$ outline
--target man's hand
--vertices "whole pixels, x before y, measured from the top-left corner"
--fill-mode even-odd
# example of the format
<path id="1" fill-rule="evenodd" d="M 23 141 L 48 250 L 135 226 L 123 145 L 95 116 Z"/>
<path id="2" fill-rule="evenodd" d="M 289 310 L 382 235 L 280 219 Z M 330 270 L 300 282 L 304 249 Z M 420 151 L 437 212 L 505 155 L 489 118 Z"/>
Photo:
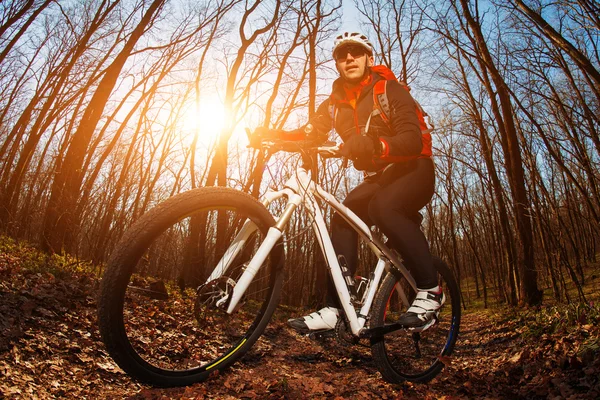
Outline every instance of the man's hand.
<path id="1" fill-rule="evenodd" d="M 340 154 L 345 157 L 355 160 L 371 160 L 372 156 L 380 153 L 381 149 L 379 141 L 370 137 L 363 135 L 353 135 L 349 140 L 344 143 L 341 149 Z"/>

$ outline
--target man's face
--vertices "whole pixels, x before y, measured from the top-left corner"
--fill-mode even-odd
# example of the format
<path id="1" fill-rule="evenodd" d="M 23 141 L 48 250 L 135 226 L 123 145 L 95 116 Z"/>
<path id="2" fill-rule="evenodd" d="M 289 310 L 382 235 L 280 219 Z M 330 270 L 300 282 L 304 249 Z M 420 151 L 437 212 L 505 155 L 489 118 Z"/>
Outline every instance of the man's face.
<path id="1" fill-rule="evenodd" d="M 365 74 L 366 68 L 373 65 L 373 57 L 367 54 L 366 50 L 360 45 L 349 44 L 341 47 L 337 50 L 335 55 L 336 67 L 342 79 L 349 83 L 355 84 L 360 82 L 363 78 Z"/>

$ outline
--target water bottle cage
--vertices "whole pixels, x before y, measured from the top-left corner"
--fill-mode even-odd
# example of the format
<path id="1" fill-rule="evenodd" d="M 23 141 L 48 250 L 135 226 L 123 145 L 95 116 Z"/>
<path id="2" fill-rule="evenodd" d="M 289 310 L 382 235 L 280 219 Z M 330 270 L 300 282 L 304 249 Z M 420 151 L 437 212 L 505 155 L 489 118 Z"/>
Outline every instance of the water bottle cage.
<path id="1" fill-rule="evenodd" d="M 346 261 L 344 255 L 339 255 L 338 260 L 344 279 L 349 291 L 350 297 L 352 302 L 356 302 L 358 297 L 355 283 L 354 278 L 350 272 Z"/>

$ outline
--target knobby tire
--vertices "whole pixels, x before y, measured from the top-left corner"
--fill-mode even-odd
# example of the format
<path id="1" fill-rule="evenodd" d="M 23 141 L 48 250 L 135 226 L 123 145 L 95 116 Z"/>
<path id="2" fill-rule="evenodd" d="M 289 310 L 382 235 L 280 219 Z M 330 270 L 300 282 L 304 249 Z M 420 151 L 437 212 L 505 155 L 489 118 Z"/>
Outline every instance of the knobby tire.
<path id="1" fill-rule="evenodd" d="M 193 244 L 203 250 L 193 254 L 203 254 L 203 260 L 220 257 L 212 253 L 224 245 L 212 236 L 208 222 L 228 229 L 226 239 L 231 240 L 233 227 L 238 227 L 245 218 L 251 219 L 258 227 L 256 236 L 264 235 L 276 222 L 263 205 L 251 196 L 232 189 L 215 187 L 195 189 L 172 197 L 143 215 L 125 234 L 116 247 L 109 261 L 101 283 L 98 311 L 100 333 L 110 355 L 123 370 L 136 379 L 158 386 L 182 386 L 205 380 L 212 374 L 228 367 L 246 353 L 262 334 L 278 303 L 282 284 L 284 253 L 281 244 L 276 245 L 256 277 L 255 292 L 246 296 L 237 311 L 230 315 L 214 307 L 206 307 L 203 302 L 207 295 L 177 287 L 175 276 L 166 277 L 164 265 L 179 265 L 176 250 L 185 252 L 189 247 L 186 237 L 192 237 L 192 215 L 205 222 L 198 230 L 205 233 Z M 219 285 L 226 290 L 234 279 L 233 274 L 244 269 L 243 257 L 250 258 L 259 241 L 252 239 L 235 260 L 227 279 L 223 278 Z M 197 261 L 201 269 L 213 270 L 213 266 Z M 158 271 L 155 276 L 149 277 L 149 271 Z M 206 274 L 197 281 L 203 284 Z"/>
<path id="2" fill-rule="evenodd" d="M 458 336 L 461 316 L 460 294 L 457 284 L 451 271 L 441 259 L 434 257 L 434 265 L 439 273 L 440 284 L 445 292 L 447 298 L 440 312 L 438 323 L 418 335 L 418 346 L 415 345 L 415 334 L 407 330 L 400 330 L 388 335 L 372 338 L 371 343 L 371 348 L 374 361 L 385 380 L 391 383 L 401 383 L 405 381 L 424 383 L 428 382 L 439 374 L 452 353 Z M 372 327 L 382 326 L 386 324 L 394 323 L 400 315 L 406 311 L 406 306 L 400 304 L 400 297 L 397 293 L 396 285 L 401 285 L 411 303 L 416 294 L 404 279 L 398 280 L 396 276 L 390 273 L 386 276 L 375 298 L 372 311 Z"/>

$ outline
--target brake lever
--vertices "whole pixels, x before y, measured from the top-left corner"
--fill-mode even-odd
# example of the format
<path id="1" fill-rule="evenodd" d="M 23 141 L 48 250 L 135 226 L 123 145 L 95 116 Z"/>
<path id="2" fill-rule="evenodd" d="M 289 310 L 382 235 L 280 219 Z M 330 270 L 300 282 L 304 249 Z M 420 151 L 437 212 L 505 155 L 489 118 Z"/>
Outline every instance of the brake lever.
<path id="1" fill-rule="evenodd" d="M 319 154 L 324 158 L 331 158 L 339 156 L 338 152 L 333 149 L 325 148 L 327 149 L 319 149 Z"/>
<path id="2" fill-rule="evenodd" d="M 270 151 L 272 147 L 274 147 L 276 143 L 274 140 L 270 139 L 262 139 L 261 142 L 261 148 L 266 149 L 264 150 Z"/>

